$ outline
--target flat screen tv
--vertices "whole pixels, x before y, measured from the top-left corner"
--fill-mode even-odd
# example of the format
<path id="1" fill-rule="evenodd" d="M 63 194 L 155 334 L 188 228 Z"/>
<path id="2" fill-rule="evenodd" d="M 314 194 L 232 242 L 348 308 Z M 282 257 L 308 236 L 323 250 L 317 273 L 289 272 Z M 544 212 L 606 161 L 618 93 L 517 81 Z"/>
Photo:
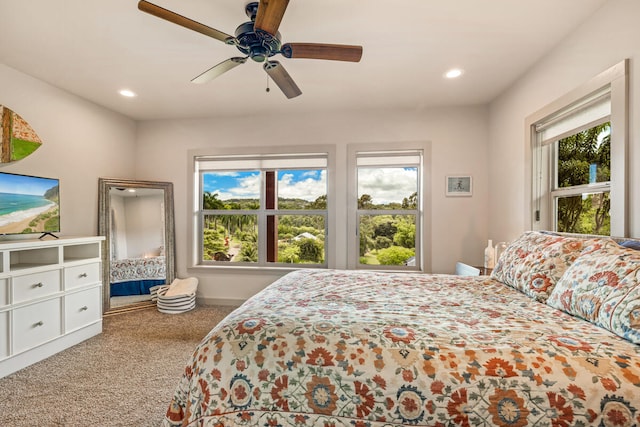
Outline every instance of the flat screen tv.
<path id="1" fill-rule="evenodd" d="M 59 180 L 56 179 L 0 172 L 0 234 L 6 235 L 11 234 L 22 234 L 41 233 L 53 235 L 52 233 L 60 231 Z"/>

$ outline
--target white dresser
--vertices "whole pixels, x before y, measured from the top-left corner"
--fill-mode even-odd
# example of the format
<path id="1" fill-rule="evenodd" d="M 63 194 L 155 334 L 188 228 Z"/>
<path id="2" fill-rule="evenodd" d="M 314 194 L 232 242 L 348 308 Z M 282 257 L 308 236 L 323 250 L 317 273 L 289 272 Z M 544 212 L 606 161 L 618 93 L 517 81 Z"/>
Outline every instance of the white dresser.
<path id="1" fill-rule="evenodd" d="M 5 376 L 98 334 L 102 332 L 102 283 L 101 254 L 104 237 L 82 237 L 39 240 L 0 241 L 0 378 Z"/>

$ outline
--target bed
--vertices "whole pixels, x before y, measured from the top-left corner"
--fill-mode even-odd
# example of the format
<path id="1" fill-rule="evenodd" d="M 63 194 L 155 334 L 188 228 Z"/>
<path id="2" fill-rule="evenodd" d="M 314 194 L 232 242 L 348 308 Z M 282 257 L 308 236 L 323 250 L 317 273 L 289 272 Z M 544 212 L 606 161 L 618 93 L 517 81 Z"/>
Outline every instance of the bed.
<path id="1" fill-rule="evenodd" d="M 153 257 L 130 258 L 111 261 L 110 276 L 111 296 L 145 295 L 150 294 L 150 287 L 166 284 L 166 265 L 164 256 L 155 256 Z"/>
<path id="2" fill-rule="evenodd" d="M 640 426 L 640 252 L 625 248 L 610 239 L 578 239 L 528 232 L 508 246 L 490 277 L 333 270 L 299 270 L 283 276 L 230 314 L 203 339 L 188 362 L 171 401 L 163 424 L 169 426 L 348 426 L 373 427 L 407 425 L 432 426 Z"/>

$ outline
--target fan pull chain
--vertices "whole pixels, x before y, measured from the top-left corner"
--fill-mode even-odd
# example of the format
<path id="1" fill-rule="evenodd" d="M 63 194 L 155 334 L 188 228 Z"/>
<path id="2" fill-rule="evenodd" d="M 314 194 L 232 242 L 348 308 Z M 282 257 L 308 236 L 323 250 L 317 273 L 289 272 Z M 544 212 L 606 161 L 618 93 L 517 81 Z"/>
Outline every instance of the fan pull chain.
<path id="1" fill-rule="evenodd" d="M 266 87 L 266 91 L 267 93 L 270 92 L 269 83 L 269 79 L 270 81 L 268 74 L 266 78 L 267 82 Z"/>

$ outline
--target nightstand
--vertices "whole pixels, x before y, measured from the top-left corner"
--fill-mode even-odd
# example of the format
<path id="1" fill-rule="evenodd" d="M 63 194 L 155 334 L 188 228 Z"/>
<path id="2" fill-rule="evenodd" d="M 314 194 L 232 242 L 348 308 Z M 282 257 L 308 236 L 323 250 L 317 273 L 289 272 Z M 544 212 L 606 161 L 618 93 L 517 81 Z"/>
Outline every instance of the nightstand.
<path id="1" fill-rule="evenodd" d="M 491 275 L 493 269 L 491 268 L 487 268 L 479 266 L 474 267 L 477 268 L 479 271 L 479 275 Z"/>

